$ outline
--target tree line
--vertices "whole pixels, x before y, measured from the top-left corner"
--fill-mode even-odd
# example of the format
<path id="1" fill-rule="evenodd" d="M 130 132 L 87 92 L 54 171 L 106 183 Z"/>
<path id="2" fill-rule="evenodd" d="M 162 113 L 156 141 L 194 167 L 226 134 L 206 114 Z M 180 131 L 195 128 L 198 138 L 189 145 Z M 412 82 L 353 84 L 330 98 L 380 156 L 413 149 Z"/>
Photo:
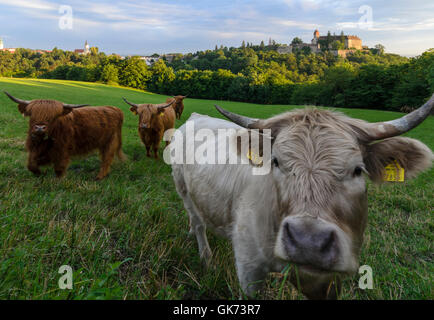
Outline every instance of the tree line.
<path id="1" fill-rule="evenodd" d="M 393 54 L 385 54 L 383 48 L 372 49 L 368 51 L 358 51 L 343 58 L 334 56 L 329 50 L 315 54 L 300 50 L 294 53 L 281 54 L 276 51 L 279 45 L 270 40 L 268 45 L 255 45 L 243 42 L 240 48 L 216 46 L 214 50 L 209 50 L 175 56 L 170 62 L 163 58 L 159 60 L 150 67 L 138 57 L 130 57 L 123 59 L 117 55 L 106 55 L 93 48 L 88 56 L 55 48 L 51 52 L 38 53 L 25 49 L 17 49 L 15 53 L 0 52 L 0 75 L 6 77 L 26 77 L 85 81 L 115 84 L 170 95 L 180 94 L 198 98 L 252 102 L 266 104 L 303 104 L 342 107 L 400 110 L 404 107 L 411 109 L 420 106 L 434 91 L 434 48 L 415 58 L 408 58 Z"/>

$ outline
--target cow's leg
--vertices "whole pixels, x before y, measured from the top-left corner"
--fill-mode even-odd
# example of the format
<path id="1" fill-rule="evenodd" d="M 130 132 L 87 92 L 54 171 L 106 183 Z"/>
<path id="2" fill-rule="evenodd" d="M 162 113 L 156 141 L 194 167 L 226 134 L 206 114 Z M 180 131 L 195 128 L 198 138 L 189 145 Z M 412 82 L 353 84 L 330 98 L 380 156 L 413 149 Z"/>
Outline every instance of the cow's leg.
<path id="1" fill-rule="evenodd" d="M 59 178 L 63 177 L 66 173 L 66 171 L 69 165 L 70 160 L 69 156 L 64 156 L 64 157 L 58 160 L 54 163 L 54 168 L 56 176 Z"/>
<path id="2" fill-rule="evenodd" d="M 237 273 L 240 284 L 243 291 L 249 298 L 255 298 L 263 286 L 268 271 L 267 267 L 267 261 L 264 261 L 259 254 L 251 250 L 252 242 L 246 243 L 238 239 L 233 242 Z"/>
<path id="3" fill-rule="evenodd" d="M 206 228 L 205 224 L 198 211 L 196 207 L 189 196 L 187 194 L 184 198 L 184 206 L 187 211 L 189 215 L 190 223 L 190 233 L 195 235 L 198 243 L 200 258 L 205 262 L 206 266 L 210 265 L 212 253 L 207 239 L 206 232 Z"/>
<path id="4" fill-rule="evenodd" d="M 190 229 L 189 231 L 190 235 L 195 235 L 198 243 L 200 257 L 205 262 L 208 267 L 211 260 L 212 253 L 206 236 L 206 229 L 205 224 L 201 216 L 199 211 L 194 204 L 188 193 L 187 187 L 184 180 L 183 171 L 179 166 L 175 165 L 172 168 L 172 174 L 174 178 L 175 187 L 179 195 L 183 200 L 185 208 L 189 216 L 190 225 Z"/>
<path id="5" fill-rule="evenodd" d="M 100 170 L 96 178 L 96 180 L 100 180 L 102 179 L 109 173 L 111 164 L 117 151 L 117 144 L 112 141 L 107 145 L 100 149 L 101 159 L 101 165 Z"/>
<path id="6" fill-rule="evenodd" d="M 41 173 L 37 160 L 37 155 L 34 153 L 30 152 L 28 156 L 28 161 L 27 166 L 28 170 L 32 172 L 34 175 L 39 176 Z"/>
<path id="7" fill-rule="evenodd" d="M 154 158 L 157 159 L 159 158 L 158 152 L 159 146 L 157 145 L 155 145 L 153 146 Z"/>
<path id="8" fill-rule="evenodd" d="M 151 157 L 150 150 L 150 146 L 146 146 L 147 156 L 147 157 Z"/>

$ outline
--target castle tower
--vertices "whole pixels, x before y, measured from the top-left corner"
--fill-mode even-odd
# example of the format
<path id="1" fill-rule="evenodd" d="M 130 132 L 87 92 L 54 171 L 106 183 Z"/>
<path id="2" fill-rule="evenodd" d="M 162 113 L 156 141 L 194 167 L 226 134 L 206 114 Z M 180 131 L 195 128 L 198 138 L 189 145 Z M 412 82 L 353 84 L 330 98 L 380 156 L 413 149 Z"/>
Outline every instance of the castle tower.
<path id="1" fill-rule="evenodd" d="M 3 41 L 0 37 L 0 50 L 5 48 L 4 47 Z"/>
<path id="2" fill-rule="evenodd" d="M 86 39 L 85 43 L 84 54 L 89 54 L 90 52 L 90 47 Z"/>
<path id="3" fill-rule="evenodd" d="M 318 32 L 317 28 L 314 32 L 314 37 L 311 42 L 313 44 L 317 44 L 320 36 L 319 30 Z"/>

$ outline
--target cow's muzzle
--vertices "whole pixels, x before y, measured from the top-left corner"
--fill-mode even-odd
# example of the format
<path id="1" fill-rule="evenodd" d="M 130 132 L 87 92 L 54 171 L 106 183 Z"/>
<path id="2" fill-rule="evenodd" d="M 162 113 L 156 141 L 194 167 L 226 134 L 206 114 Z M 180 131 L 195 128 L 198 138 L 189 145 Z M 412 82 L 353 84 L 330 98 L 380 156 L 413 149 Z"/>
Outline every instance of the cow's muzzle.
<path id="1" fill-rule="evenodd" d="M 36 136 L 42 136 L 46 134 L 47 130 L 47 126 L 45 125 L 34 125 L 33 127 L 32 134 Z"/>
<path id="2" fill-rule="evenodd" d="M 340 249 L 337 230 L 330 225 L 323 223 L 319 220 L 305 217 L 303 218 L 288 219 L 284 222 L 282 236 L 283 246 L 290 261 L 309 271 L 313 271 L 324 272 L 333 271 L 339 259 Z"/>
<path id="3" fill-rule="evenodd" d="M 142 129 L 146 129 L 149 127 L 145 124 L 143 123 L 141 124 L 140 124 L 139 128 Z"/>

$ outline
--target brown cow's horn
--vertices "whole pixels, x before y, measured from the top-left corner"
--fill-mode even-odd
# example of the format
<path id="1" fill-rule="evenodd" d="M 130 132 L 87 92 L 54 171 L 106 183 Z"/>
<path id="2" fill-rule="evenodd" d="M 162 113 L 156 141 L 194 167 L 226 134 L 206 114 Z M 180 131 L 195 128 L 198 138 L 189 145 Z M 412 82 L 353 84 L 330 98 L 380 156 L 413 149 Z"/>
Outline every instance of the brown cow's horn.
<path id="1" fill-rule="evenodd" d="M 169 103 L 163 106 L 158 107 L 158 109 L 164 109 L 172 105 L 175 101 L 174 100 Z"/>
<path id="2" fill-rule="evenodd" d="M 133 107 L 138 108 L 139 106 L 140 105 L 136 104 L 130 102 L 125 98 L 123 96 L 123 99 L 125 102 Z"/>
<path id="3" fill-rule="evenodd" d="M 23 104 L 28 105 L 31 101 L 24 100 L 13 97 L 12 95 L 5 91 L 3 92 L 13 101 L 19 104 Z"/>
<path id="4" fill-rule="evenodd" d="M 89 106 L 89 104 L 65 104 L 64 102 L 63 107 L 69 109 L 79 108 L 87 106 Z"/>
<path id="5" fill-rule="evenodd" d="M 373 130 L 370 136 L 373 140 L 383 139 L 403 134 L 411 130 L 416 127 L 426 119 L 434 109 L 434 93 L 430 100 L 421 107 L 414 111 L 398 119 L 393 120 L 385 122 L 374 123 L 369 127 L 369 131 Z"/>
<path id="6" fill-rule="evenodd" d="M 259 119 L 250 118 L 233 113 L 226 110 L 217 105 L 215 105 L 216 109 L 223 115 L 233 122 L 245 128 L 252 128 L 252 125 L 258 122 Z"/>

